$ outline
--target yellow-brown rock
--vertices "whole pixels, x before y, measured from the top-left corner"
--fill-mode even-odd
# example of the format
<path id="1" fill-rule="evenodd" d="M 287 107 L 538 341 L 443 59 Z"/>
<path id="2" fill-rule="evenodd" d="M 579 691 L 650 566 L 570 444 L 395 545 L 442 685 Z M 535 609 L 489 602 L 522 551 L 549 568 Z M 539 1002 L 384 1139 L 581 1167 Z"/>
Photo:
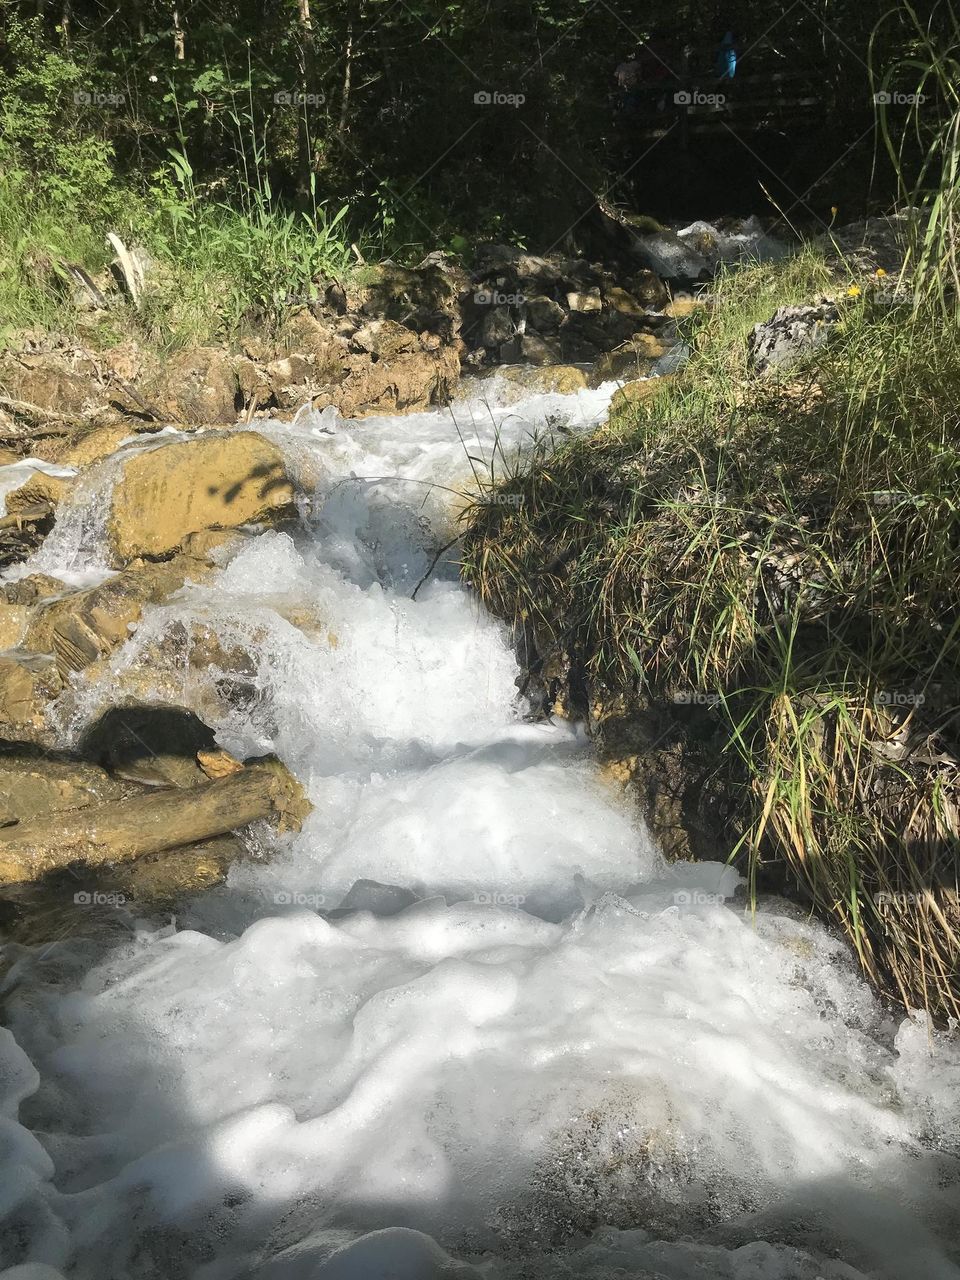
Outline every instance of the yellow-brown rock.
<path id="1" fill-rule="evenodd" d="M 209 529 L 230 528 L 275 517 L 291 508 L 294 492 L 280 448 L 256 432 L 211 433 L 136 453 L 123 461 L 113 493 L 106 531 L 115 563 L 122 565 L 137 557 L 161 557 L 179 548 L 187 535 Z"/>
<path id="2" fill-rule="evenodd" d="M 70 593 L 40 605 L 33 613 L 24 637 L 24 644 L 33 651 L 53 654 L 63 678 L 96 662 L 126 640 L 148 604 L 161 603 L 188 581 L 200 581 L 212 571 L 205 561 L 181 554 L 170 560 L 131 567 L 98 585 Z"/>
<path id="3" fill-rule="evenodd" d="M 52 737 L 46 718 L 47 705 L 62 691 L 63 681 L 54 658 L 50 655 L 31 653 L 21 649 L 12 649 L 0 654 L 0 737 L 16 741 L 34 742 L 46 746 L 51 745 Z"/>

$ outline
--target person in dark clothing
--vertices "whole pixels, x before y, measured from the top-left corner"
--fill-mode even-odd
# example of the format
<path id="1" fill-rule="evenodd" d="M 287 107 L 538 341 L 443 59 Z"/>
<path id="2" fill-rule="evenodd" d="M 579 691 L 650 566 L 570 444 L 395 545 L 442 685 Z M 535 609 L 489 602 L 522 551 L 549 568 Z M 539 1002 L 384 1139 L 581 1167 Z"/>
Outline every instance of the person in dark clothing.
<path id="1" fill-rule="evenodd" d="M 639 90 L 641 66 L 637 52 L 633 52 L 622 62 L 617 66 L 615 74 L 618 88 L 618 108 L 627 114 L 635 113 L 639 105 Z"/>
<path id="2" fill-rule="evenodd" d="M 640 69 L 638 91 L 643 102 L 655 107 L 656 111 L 663 111 L 672 93 L 678 86 L 675 54 L 669 43 L 659 31 L 654 31 L 639 49 L 637 56 Z"/>

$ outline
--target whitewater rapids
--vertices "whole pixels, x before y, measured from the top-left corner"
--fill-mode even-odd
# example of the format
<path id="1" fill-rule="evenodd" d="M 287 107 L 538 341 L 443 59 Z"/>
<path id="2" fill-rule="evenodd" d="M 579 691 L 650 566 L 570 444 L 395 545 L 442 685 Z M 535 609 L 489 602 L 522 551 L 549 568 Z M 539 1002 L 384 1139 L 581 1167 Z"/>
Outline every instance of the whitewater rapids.
<path id="1" fill-rule="evenodd" d="M 509 635 L 458 582 L 454 547 L 411 598 L 452 528 L 453 496 L 481 459 L 502 466 L 536 434 L 587 430 L 604 418 L 612 388 L 536 397 L 505 410 L 475 400 L 414 417 L 342 422 L 329 412 L 256 427 L 282 446 L 307 492 L 299 532 L 253 535 L 209 581 L 151 609 L 99 682 L 78 686 L 62 728 L 68 739 L 127 691 L 199 708 L 233 754 L 278 753 L 306 787 L 315 808 L 300 835 L 258 839 L 223 887 L 183 903 L 176 920 L 138 919 L 135 902 L 121 909 L 125 940 L 75 936 L 41 947 L 9 946 L 0 1047 L 0 1264 L 14 1280 L 390 1280 L 656 1277 L 671 1280 L 938 1280 L 959 1277 L 960 1052 L 919 1017 L 892 1019 L 870 993 L 842 942 L 775 901 L 751 918 L 733 872 L 719 863 L 667 866 L 624 798 L 600 780 L 585 742 L 571 727 L 526 722 Z M 106 574 L 102 521 L 116 467 L 108 458 L 76 489 L 72 507 L 27 566 L 79 584 Z M 251 658 L 244 696 L 183 660 L 184 645 L 163 642 L 199 627 Z"/>

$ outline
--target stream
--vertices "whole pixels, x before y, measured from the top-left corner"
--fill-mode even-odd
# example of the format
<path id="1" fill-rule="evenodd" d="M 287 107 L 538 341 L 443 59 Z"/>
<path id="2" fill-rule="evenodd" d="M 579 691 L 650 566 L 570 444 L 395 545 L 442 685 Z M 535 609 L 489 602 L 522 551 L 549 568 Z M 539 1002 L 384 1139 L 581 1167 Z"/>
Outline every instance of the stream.
<path id="1" fill-rule="evenodd" d="M 845 942 L 783 901 L 768 900 L 751 916 L 737 874 L 721 863 L 666 864 L 625 795 L 602 779 L 581 730 L 527 719 L 510 635 L 459 582 L 454 547 L 425 579 L 437 549 L 455 535 L 455 490 L 470 484 L 471 466 L 509 463 L 536 435 L 586 430 L 603 420 L 614 387 L 498 404 L 495 382 L 445 411 L 345 423 L 329 411 L 254 426 L 282 446 L 308 500 L 297 532 L 261 531 L 226 558 L 215 579 L 151 608 L 103 677 L 78 686 L 62 724 L 66 741 L 124 695 L 193 707 L 237 757 L 275 751 L 303 783 L 315 808 L 299 834 L 254 830 L 249 856 L 232 866 L 226 884 L 185 901 L 163 920 L 123 903 L 108 934 L 78 932 L 40 946 L 8 945 L 0 1055 L 0 1263 L 15 1280 L 434 1280 L 546 1280 L 555 1277 L 765 1280 L 936 1280 L 960 1276 L 960 1054 L 956 1041 L 883 1006 L 865 983 Z M 115 468 L 109 459 L 91 471 L 43 546 L 15 574 L 41 570 L 78 585 L 105 576 L 103 518 Z M 249 657 L 242 689 L 182 659 L 199 632 Z M 174 433 L 132 447 L 163 448 Z"/>

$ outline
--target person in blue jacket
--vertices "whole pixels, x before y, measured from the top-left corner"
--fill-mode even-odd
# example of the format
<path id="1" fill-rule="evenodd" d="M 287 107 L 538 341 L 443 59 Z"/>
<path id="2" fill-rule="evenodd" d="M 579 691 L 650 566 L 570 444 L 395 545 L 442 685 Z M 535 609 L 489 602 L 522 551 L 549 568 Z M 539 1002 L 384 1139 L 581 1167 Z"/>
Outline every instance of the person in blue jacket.
<path id="1" fill-rule="evenodd" d="M 728 30 L 724 35 L 717 50 L 714 68 L 714 74 L 718 80 L 730 80 L 734 78 L 737 66 L 737 52 L 735 38 L 733 32 Z"/>

